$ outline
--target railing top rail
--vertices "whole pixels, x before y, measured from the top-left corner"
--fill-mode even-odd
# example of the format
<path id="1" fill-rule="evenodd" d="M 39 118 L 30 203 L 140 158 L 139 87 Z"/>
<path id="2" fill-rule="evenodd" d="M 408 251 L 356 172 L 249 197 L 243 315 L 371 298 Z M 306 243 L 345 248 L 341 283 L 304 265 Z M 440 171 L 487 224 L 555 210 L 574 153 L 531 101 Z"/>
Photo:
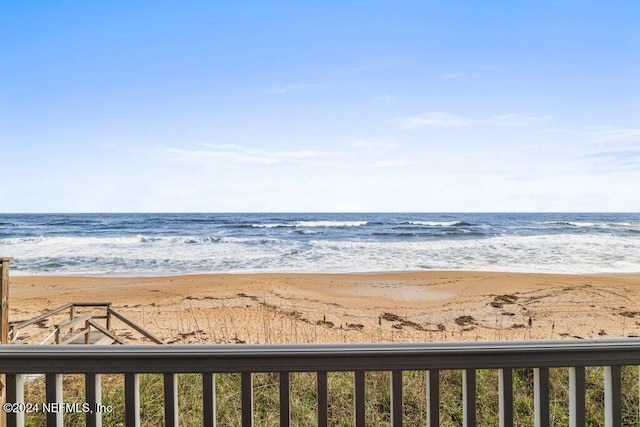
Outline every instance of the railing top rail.
<path id="1" fill-rule="evenodd" d="M 83 323 L 92 318 L 92 314 L 90 313 L 86 313 L 84 314 L 76 317 L 60 324 L 55 324 L 54 327 L 61 330 L 67 328 L 74 326 L 80 323 Z"/>
<path id="2" fill-rule="evenodd" d="M 36 323 L 41 321 L 47 318 L 55 315 L 72 307 L 104 307 L 109 308 L 113 304 L 110 302 L 73 302 L 71 303 L 67 303 L 39 315 L 30 319 L 24 321 L 20 323 L 10 325 L 10 328 L 17 332 L 19 330 Z"/>
<path id="3" fill-rule="evenodd" d="M 107 312 L 114 316 L 141 334 L 145 337 L 151 340 L 157 344 L 165 344 L 163 340 L 146 330 L 141 326 L 129 319 L 125 316 L 114 309 L 110 307 L 107 308 Z"/>
<path id="4" fill-rule="evenodd" d="M 89 320 L 88 323 L 95 329 L 111 339 L 115 342 L 119 344 L 125 344 L 125 342 L 123 341 L 113 333 L 92 320 Z"/>
<path id="5" fill-rule="evenodd" d="M 49 317 L 59 313 L 73 306 L 73 303 L 67 303 L 54 309 L 32 318 L 17 324 L 11 325 L 11 328 L 16 331 L 18 330 L 36 323 Z"/>
<path id="6" fill-rule="evenodd" d="M 0 346 L 0 369 L 5 373 L 88 373 L 237 372 L 392 370 L 411 370 L 484 368 L 491 369 L 501 368 L 626 365 L 640 365 L 640 339 L 594 339 L 589 340 L 521 341 L 437 343 L 335 344 L 283 345 L 196 345 L 136 346 L 36 346 L 12 345 Z"/>
<path id="7" fill-rule="evenodd" d="M 78 307 L 109 307 L 113 304 L 110 302 L 73 302 L 72 305 Z"/>

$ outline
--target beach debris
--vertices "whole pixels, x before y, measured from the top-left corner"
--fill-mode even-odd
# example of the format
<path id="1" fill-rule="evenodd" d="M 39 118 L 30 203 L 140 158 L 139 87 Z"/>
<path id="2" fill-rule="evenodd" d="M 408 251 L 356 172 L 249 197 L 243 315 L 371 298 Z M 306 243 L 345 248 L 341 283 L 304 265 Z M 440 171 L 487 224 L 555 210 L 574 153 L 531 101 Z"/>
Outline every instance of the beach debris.
<path id="1" fill-rule="evenodd" d="M 443 324 L 437 324 L 437 330 L 428 329 L 424 326 L 418 323 L 402 317 L 398 315 L 393 313 L 385 312 L 379 318 L 379 324 L 381 324 L 381 319 L 392 322 L 397 322 L 390 327 L 400 330 L 406 327 L 412 328 L 419 331 L 429 331 L 433 332 L 446 330 Z"/>
<path id="2" fill-rule="evenodd" d="M 325 326 L 329 328 L 333 328 L 335 325 L 333 322 L 324 320 L 319 320 L 315 323 L 319 326 Z"/>
<path id="3" fill-rule="evenodd" d="M 200 329 L 193 331 L 189 332 L 179 333 L 179 338 L 177 338 L 168 342 L 168 344 L 172 344 L 177 343 L 182 341 L 184 343 L 188 343 L 190 338 L 194 338 L 198 336 L 206 335 L 207 333 Z"/>
<path id="4" fill-rule="evenodd" d="M 514 295 L 510 295 L 506 294 L 507 295 L 499 295 L 495 296 L 493 301 L 489 304 L 493 307 L 496 308 L 502 308 L 506 304 L 514 304 L 518 299 L 518 297 Z"/>
<path id="5" fill-rule="evenodd" d="M 640 312 L 626 311 L 624 312 L 620 312 L 619 314 L 625 317 L 632 318 L 636 317 L 636 316 L 640 315 Z"/>
<path id="6" fill-rule="evenodd" d="M 422 331 L 426 331 L 426 329 L 421 325 L 415 322 L 405 319 L 403 319 L 400 324 L 402 326 L 410 327 L 416 330 Z"/>
<path id="7" fill-rule="evenodd" d="M 235 295 L 238 297 L 247 298 L 248 298 L 254 301 L 259 301 L 259 298 L 256 296 L 252 295 L 248 295 L 244 293 L 239 293 Z"/>
<path id="8" fill-rule="evenodd" d="M 403 321 L 404 319 L 400 316 L 393 313 L 386 312 L 381 316 L 380 317 L 384 320 L 393 322 L 396 321 Z"/>
<path id="9" fill-rule="evenodd" d="M 464 315 L 456 318 L 454 321 L 457 325 L 461 326 L 465 326 L 472 325 L 476 323 L 474 317 L 473 317 L 469 315 Z"/>
<path id="10" fill-rule="evenodd" d="M 260 305 L 265 308 L 269 309 L 273 311 L 277 311 L 278 309 L 278 307 L 276 305 L 265 302 L 260 302 Z"/>
<path id="11" fill-rule="evenodd" d="M 346 328 L 352 330 L 361 330 L 365 327 L 363 326 L 365 325 L 359 324 L 350 323 L 346 325 Z"/>

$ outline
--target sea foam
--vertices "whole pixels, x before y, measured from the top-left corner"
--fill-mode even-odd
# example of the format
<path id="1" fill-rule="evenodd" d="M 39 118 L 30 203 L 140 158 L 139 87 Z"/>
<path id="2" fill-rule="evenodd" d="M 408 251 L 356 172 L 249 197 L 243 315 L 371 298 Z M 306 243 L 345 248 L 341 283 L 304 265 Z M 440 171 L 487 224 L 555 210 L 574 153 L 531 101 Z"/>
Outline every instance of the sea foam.
<path id="1" fill-rule="evenodd" d="M 625 273 L 640 272 L 640 215 L 633 214 L 450 214 L 111 214 L 110 215 L 58 215 L 54 218 L 44 215 L 0 215 L 0 248 L 0 255 L 13 257 L 12 274 L 144 275 L 231 272 L 358 272 L 424 270 L 460 270 L 571 273 Z"/>

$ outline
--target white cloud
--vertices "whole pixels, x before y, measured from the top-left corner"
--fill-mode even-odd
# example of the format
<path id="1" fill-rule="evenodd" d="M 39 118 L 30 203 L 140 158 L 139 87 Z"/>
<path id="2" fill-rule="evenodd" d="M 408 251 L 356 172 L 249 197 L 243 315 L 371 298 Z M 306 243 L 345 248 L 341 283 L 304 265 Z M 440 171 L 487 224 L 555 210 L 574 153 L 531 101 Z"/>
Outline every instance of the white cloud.
<path id="1" fill-rule="evenodd" d="M 230 144 L 206 144 L 200 143 L 201 149 L 188 149 L 164 147 L 150 150 L 136 150 L 149 153 L 174 163 L 197 164 L 226 163 L 233 163 L 263 165 L 270 165 L 286 163 L 309 164 L 331 164 L 344 157 L 345 153 L 330 151 L 299 150 L 293 151 L 273 151 L 253 148 Z"/>
<path id="2" fill-rule="evenodd" d="M 604 173 L 609 172 L 634 171 L 640 171 L 640 150 L 636 150 L 634 151 L 617 151 L 600 153 L 584 157 L 592 161 L 593 171 Z"/>
<path id="3" fill-rule="evenodd" d="M 455 114 L 442 112 L 430 112 L 422 114 L 395 119 L 395 126 L 400 129 L 413 129 L 427 127 L 449 128 L 454 127 L 465 127 L 485 125 L 499 125 L 518 126 L 536 122 L 546 121 L 550 120 L 551 116 L 533 116 L 511 113 L 484 118 L 475 118 L 463 117 Z"/>
<path id="4" fill-rule="evenodd" d="M 586 131 L 585 134 L 590 143 L 605 144 L 636 145 L 640 145 L 640 128 L 621 128 L 609 126 L 605 126 L 596 128 Z"/>
<path id="5" fill-rule="evenodd" d="M 380 168 L 402 167 L 409 163 L 401 159 L 389 160 L 387 156 L 388 150 L 399 145 L 393 138 L 383 138 L 375 140 L 353 139 L 348 145 L 354 149 L 343 151 L 319 150 L 267 150 L 232 144 L 214 144 L 200 143 L 194 144 L 200 147 L 195 149 L 183 148 L 163 147 L 151 149 L 132 149 L 131 151 L 147 154 L 170 163 L 206 166 L 232 164 L 265 166 L 286 164 L 293 165 L 333 167 Z"/>
<path id="6" fill-rule="evenodd" d="M 349 146 L 360 149 L 388 150 L 397 147 L 399 144 L 396 137 L 389 137 L 387 138 L 366 139 L 360 138 L 353 138 L 349 140 Z"/>
<path id="7" fill-rule="evenodd" d="M 378 168 L 394 168 L 407 166 L 408 162 L 403 160 L 387 160 L 385 161 L 378 161 L 371 164 L 371 167 Z"/>
<path id="8" fill-rule="evenodd" d="M 431 112 L 397 119 L 398 128 L 407 129 L 426 127 L 456 127 L 469 125 L 469 120 L 465 119 L 453 114 L 438 112 Z"/>
<path id="9" fill-rule="evenodd" d="M 640 171 L 640 128 L 623 128 L 612 126 L 599 126 L 590 128 L 575 133 L 585 145 L 602 151 L 597 152 L 581 157 L 591 162 L 592 171 L 602 173 L 628 171 Z"/>

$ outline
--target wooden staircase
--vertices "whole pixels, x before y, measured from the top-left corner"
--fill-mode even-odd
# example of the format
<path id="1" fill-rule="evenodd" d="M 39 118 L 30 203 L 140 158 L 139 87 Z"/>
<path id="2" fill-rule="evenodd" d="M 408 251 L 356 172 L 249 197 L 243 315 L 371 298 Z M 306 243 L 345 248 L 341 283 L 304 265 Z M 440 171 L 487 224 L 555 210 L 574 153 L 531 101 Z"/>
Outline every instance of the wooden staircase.
<path id="1" fill-rule="evenodd" d="M 9 325 L 9 343 L 50 344 L 60 345 L 73 344 L 102 345 L 115 344 L 126 344 L 125 338 L 116 334 L 114 327 L 115 322 L 139 334 L 143 340 L 147 340 L 157 344 L 166 344 L 163 340 L 156 336 L 111 307 L 111 302 L 78 302 L 74 303 L 68 303 L 27 320 Z M 22 332 L 32 330 L 26 334 Z"/>

